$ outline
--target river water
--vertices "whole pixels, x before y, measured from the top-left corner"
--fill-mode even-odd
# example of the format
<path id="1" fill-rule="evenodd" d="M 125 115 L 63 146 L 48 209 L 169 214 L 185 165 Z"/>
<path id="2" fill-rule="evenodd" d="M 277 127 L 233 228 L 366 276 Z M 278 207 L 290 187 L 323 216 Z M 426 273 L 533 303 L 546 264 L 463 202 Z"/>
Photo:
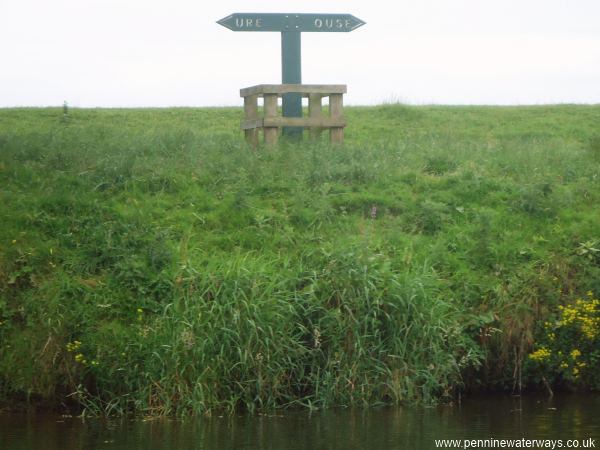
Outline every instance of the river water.
<path id="1" fill-rule="evenodd" d="M 600 448 L 600 396 L 560 395 L 550 399 L 546 397 L 532 397 L 490 396 L 465 400 L 459 405 L 449 405 L 426 408 L 421 407 L 381 408 L 365 410 L 336 410 L 309 414 L 305 411 L 285 412 L 256 416 L 237 416 L 190 418 L 183 420 L 155 419 L 96 420 L 44 415 L 0 414 L 0 450 L 74 450 L 117 449 L 127 450 L 224 449 L 283 449 L 287 450 L 310 449 L 379 450 L 398 449 L 421 450 L 440 448 L 552 448 L 564 448 L 576 444 L 580 448 Z M 436 446 L 436 440 L 462 439 L 446 447 Z M 544 441 L 532 442 L 523 439 L 539 439 Z M 504 447 L 500 439 L 506 439 Z"/>

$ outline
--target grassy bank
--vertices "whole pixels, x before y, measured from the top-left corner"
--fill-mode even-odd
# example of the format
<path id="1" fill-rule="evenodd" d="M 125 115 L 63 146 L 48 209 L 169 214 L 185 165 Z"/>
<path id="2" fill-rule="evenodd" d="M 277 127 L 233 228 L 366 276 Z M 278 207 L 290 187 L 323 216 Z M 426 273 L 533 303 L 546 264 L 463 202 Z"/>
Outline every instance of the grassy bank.
<path id="1" fill-rule="evenodd" d="M 516 388 L 521 385 L 599 387 L 600 355 L 580 346 L 588 363 L 575 378 L 537 365 L 544 357 L 528 357 L 550 333 L 542 324 L 560 319 L 558 306 L 600 295 L 600 106 L 478 107 L 416 107 L 387 105 L 347 108 L 348 125 L 344 147 L 309 142 L 253 152 L 244 146 L 239 127 L 241 109 L 71 110 L 66 117 L 61 109 L 0 109 L 0 397 L 4 404 L 76 405 L 96 414 L 176 414 L 298 406 L 371 405 L 452 398 L 459 390 Z M 573 347 L 577 335 L 558 337 Z"/>

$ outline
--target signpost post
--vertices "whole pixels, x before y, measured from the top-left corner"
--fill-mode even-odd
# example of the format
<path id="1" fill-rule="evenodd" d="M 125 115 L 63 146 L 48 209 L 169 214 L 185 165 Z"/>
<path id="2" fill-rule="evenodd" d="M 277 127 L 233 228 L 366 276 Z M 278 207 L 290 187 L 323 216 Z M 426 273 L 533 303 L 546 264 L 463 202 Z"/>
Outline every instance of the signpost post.
<path id="1" fill-rule="evenodd" d="M 218 21 L 219 24 L 234 31 L 281 32 L 282 64 L 282 84 L 301 84 L 301 32 L 350 32 L 366 23 L 350 14 L 310 14 L 278 13 L 234 13 Z M 282 106 L 284 117 L 302 117 L 302 99 L 300 94 L 290 93 L 283 95 Z M 293 127 L 283 127 L 283 133 L 288 136 L 301 137 L 303 128 Z"/>

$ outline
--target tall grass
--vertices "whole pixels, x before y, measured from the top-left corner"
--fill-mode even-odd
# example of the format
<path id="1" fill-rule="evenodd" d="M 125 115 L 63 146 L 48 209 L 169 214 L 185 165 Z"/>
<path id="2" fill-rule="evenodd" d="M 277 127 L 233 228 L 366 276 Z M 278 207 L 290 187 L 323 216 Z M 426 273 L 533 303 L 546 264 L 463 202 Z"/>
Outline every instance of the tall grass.
<path id="1" fill-rule="evenodd" d="M 556 306 L 587 290 L 600 292 L 600 265 L 576 250 L 598 238 L 600 164 L 597 153 L 599 106 L 577 106 L 505 108 L 385 106 L 349 109 L 346 145 L 332 148 L 322 141 L 253 151 L 245 147 L 238 130 L 240 111 L 234 108 L 151 110 L 70 110 L 66 121 L 62 109 L 0 109 L 0 397 L 9 405 L 20 399 L 32 405 L 74 405 L 90 414 L 178 414 L 297 407 L 317 408 L 435 400 L 480 386 L 516 389 L 523 357 L 532 347 L 538 323 L 549 317 Z"/>

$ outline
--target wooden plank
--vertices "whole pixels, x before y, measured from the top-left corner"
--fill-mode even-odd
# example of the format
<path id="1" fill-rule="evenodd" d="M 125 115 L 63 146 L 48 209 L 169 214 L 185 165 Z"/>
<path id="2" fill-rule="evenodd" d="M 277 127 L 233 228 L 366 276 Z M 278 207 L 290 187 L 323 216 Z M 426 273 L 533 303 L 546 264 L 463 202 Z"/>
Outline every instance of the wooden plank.
<path id="1" fill-rule="evenodd" d="M 262 128 L 264 120 L 262 118 L 258 118 L 258 119 L 247 120 L 243 120 L 241 123 L 241 129 L 244 130 L 252 129 L 257 128 Z"/>
<path id="2" fill-rule="evenodd" d="M 277 117 L 278 95 L 272 93 L 264 94 L 264 116 L 263 125 L 265 145 L 270 146 L 277 144 L 278 134 L 278 128 L 268 123 L 268 121 L 272 119 Z"/>
<path id="3" fill-rule="evenodd" d="M 259 128 L 253 128 L 251 129 L 245 129 L 244 131 L 247 144 L 253 147 L 253 148 L 257 148 L 259 143 L 258 136 L 258 134 Z"/>
<path id="4" fill-rule="evenodd" d="M 307 128 L 310 127 L 316 127 L 325 128 L 336 127 L 342 128 L 346 126 L 346 120 L 342 117 L 335 118 L 325 117 L 314 118 L 308 117 L 299 118 L 287 117 L 274 117 L 268 118 L 264 117 L 264 127 L 280 127 L 284 126 L 303 127 Z"/>
<path id="5" fill-rule="evenodd" d="M 332 127 L 346 127 L 346 121 L 344 117 L 334 119 L 327 117 L 312 118 L 310 117 L 297 118 L 277 117 L 268 118 L 251 120 L 245 120 L 241 122 L 241 129 L 245 130 L 249 129 L 267 127 L 294 126 L 327 128 Z"/>
<path id="6" fill-rule="evenodd" d="M 275 94 L 269 93 L 264 95 L 264 116 L 265 118 L 269 117 L 273 117 L 277 116 L 278 96 Z"/>
<path id="7" fill-rule="evenodd" d="M 258 118 L 258 95 L 250 95 L 245 97 L 244 98 L 244 106 L 245 120 L 249 120 Z"/>
<path id="8" fill-rule="evenodd" d="M 330 113 L 330 117 L 333 121 L 338 118 L 343 117 L 343 94 L 332 94 L 329 101 Z M 333 144 L 343 144 L 343 127 L 332 127 L 330 130 L 330 142 Z"/>
<path id="9" fill-rule="evenodd" d="M 322 118 L 322 94 L 309 94 L 309 115 L 310 119 L 316 120 Z M 314 126 L 310 128 L 310 133 L 311 139 L 316 140 L 321 136 L 322 128 Z"/>
<path id="10" fill-rule="evenodd" d="M 244 98 L 244 106 L 245 122 L 252 120 L 256 121 L 258 118 L 258 95 L 251 95 Z M 247 128 L 242 128 L 245 130 L 245 134 L 246 142 L 250 145 L 255 148 L 258 146 L 258 131 L 256 127 L 251 127 Z"/>
<path id="11" fill-rule="evenodd" d="M 334 127 L 346 127 L 346 121 L 344 117 L 334 119 L 327 117 L 309 117 L 297 118 L 275 117 L 261 119 L 247 120 L 241 121 L 241 129 L 243 130 L 266 127 L 294 126 L 311 127 L 319 127 L 323 128 Z"/>
<path id="12" fill-rule="evenodd" d="M 330 117 L 334 118 L 343 116 L 343 96 L 340 94 L 331 94 L 329 103 L 330 111 Z"/>
<path id="13" fill-rule="evenodd" d="M 344 139 L 343 128 L 336 128 L 332 127 L 331 129 L 330 127 L 330 143 L 333 144 L 343 144 Z"/>
<path id="14" fill-rule="evenodd" d="M 333 94 L 343 94 L 347 92 L 347 85 L 318 85 L 296 84 L 262 84 L 240 89 L 240 96 L 245 97 L 252 95 L 277 94 L 281 95 L 288 93 L 301 93 L 306 97 L 310 94 L 322 94 L 326 95 Z"/>
<path id="15" fill-rule="evenodd" d="M 279 131 L 277 127 L 265 127 L 263 128 L 264 132 L 264 139 L 265 145 L 269 146 L 273 146 L 277 144 L 278 138 L 278 131 Z"/>

